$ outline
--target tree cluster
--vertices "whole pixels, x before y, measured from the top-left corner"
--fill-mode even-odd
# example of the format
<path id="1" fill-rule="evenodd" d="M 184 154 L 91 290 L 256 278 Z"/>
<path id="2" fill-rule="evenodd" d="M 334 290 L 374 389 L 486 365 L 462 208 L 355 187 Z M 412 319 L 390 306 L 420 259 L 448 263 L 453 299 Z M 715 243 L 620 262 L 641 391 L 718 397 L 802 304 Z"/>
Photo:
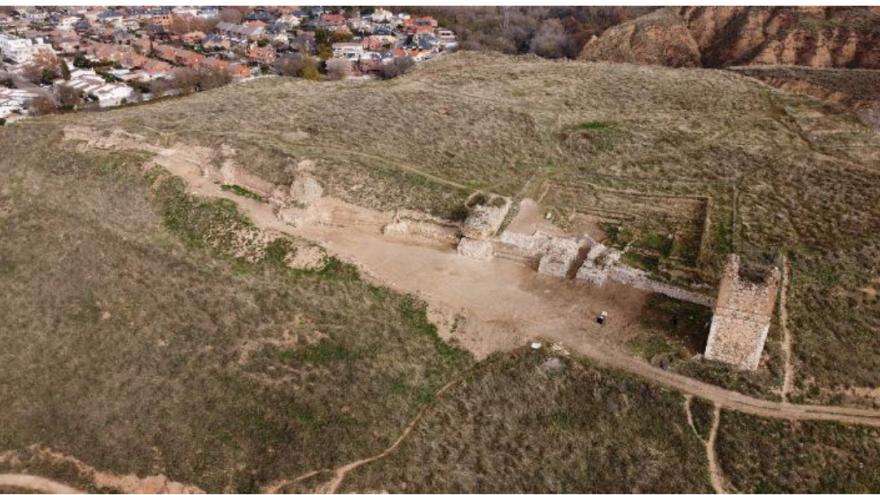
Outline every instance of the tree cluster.
<path id="1" fill-rule="evenodd" d="M 212 68 L 205 68 L 196 69 L 186 68 L 178 68 L 174 69 L 171 79 L 157 79 L 150 84 L 149 92 L 156 96 L 162 96 L 174 92 L 178 94 L 185 95 L 200 91 L 212 89 L 225 85 L 231 82 L 232 76 L 228 69 Z"/>
<path id="2" fill-rule="evenodd" d="M 456 33 L 462 49 L 498 51 L 511 54 L 533 53 L 546 58 L 576 58 L 585 44 L 594 35 L 598 35 L 608 28 L 650 11 L 652 7 L 622 7 L 600 6 L 558 7 L 528 7 L 500 6 L 496 7 L 415 7 L 406 9 L 414 15 L 429 15 L 435 17 L 441 25 L 447 27 Z"/>

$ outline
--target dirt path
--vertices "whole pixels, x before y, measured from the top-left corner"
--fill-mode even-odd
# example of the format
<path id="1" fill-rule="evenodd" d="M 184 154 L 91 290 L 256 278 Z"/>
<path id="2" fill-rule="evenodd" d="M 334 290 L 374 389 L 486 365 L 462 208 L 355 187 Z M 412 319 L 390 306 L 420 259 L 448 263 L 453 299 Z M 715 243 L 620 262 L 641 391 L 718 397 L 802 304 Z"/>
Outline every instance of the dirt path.
<path id="1" fill-rule="evenodd" d="M 392 444 L 378 454 L 369 457 L 356 460 L 334 469 L 334 474 L 333 478 L 315 490 L 319 493 L 336 493 L 348 472 L 361 466 L 383 458 L 395 451 L 412 432 L 420 421 L 431 408 L 433 404 L 428 404 L 421 409 L 417 415 L 413 418 L 400 435 Z M 324 470 L 314 470 L 291 480 L 280 480 L 272 482 L 263 489 L 264 493 L 277 493 L 287 485 L 310 478 L 322 472 Z M 466 373 L 442 386 L 434 395 L 435 400 L 442 397 L 449 389 L 463 380 L 470 373 Z"/>
<path id="2" fill-rule="evenodd" d="M 787 301 L 787 292 L 790 281 L 790 262 L 786 256 L 784 261 L 781 284 L 779 314 L 780 324 L 783 334 L 783 340 L 782 344 L 785 358 L 784 375 L 781 396 L 783 402 L 789 402 L 789 395 L 791 391 L 795 371 L 792 362 L 792 342 L 791 333 L 788 327 L 788 318 L 786 305 Z"/>
<path id="3" fill-rule="evenodd" d="M 17 474 L 0 474 L 0 487 L 9 487 L 17 489 L 23 489 L 43 493 L 54 493 L 62 494 L 69 493 L 83 493 L 78 490 L 67 485 L 45 478 L 33 475 Z"/>
<path id="4" fill-rule="evenodd" d="M 504 259 L 484 261 L 463 257 L 447 246 L 433 246 L 384 235 L 367 221 L 347 226 L 341 221 L 295 227 L 280 220 L 270 205 L 226 191 L 203 175 L 201 169 L 183 156 L 178 160 L 170 150 L 162 158 L 160 165 L 184 179 L 193 194 L 232 200 L 258 227 L 308 239 L 323 246 L 328 252 L 361 268 L 367 276 L 391 288 L 416 295 L 432 306 L 463 314 L 465 322 L 452 336 L 479 359 L 493 352 L 512 349 L 533 340 L 557 342 L 603 366 L 623 370 L 667 387 L 712 401 L 717 406 L 759 416 L 793 420 L 827 420 L 880 427 L 880 411 L 855 407 L 802 405 L 759 399 L 655 367 L 613 345 L 615 335 L 640 322 L 640 315 L 648 294 L 638 290 L 611 283 L 600 289 L 588 285 L 541 275 L 529 267 Z M 363 217 L 371 212 L 326 197 L 316 207 L 325 209 L 341 219 Z M 607 310 L 610 317 L 602 327 L 594 323 L 594 315 Z M 178 147 L 176 152 L 184 153 L 187 147 Z M 381 219 L 388 215 L 375 212 Z"/>
<path id="5" fill-rule="evenodd" d="M 685 399 L 684 406 L 687 422 L 696 436 L 700 439 L 700 436 L 697 430 L 693 419 L 693 415 L 691 409 L 691 405 L 693 396 L 686 394 L 684 395 Z"/>
<path id="6" fill-rule="evenodd" d="M 717 437 L 717 433 L 720 422 L 720 407 L 716 404 L 714 411 L 713 420 L 708 440 L 705 443 L 711 482 L 715 492 L 720 494 L 725 493 L 723 476 L 720 467 L 717 462 L 715 445 Z"/>

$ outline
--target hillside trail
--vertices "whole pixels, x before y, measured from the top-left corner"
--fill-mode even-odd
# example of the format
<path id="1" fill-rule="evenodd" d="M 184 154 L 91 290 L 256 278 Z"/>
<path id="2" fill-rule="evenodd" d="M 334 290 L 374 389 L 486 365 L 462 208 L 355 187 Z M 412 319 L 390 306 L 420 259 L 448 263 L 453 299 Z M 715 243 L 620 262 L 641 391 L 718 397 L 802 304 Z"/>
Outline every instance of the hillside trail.
<path id="1" fill-rule="evenodd" d="M 721 494 L 726 493 L 724 486 L 725 486 L 723 476 L 716 455 L 716 444 L 717 434 L 720 422 L 720 408 L 716 403 L 713 413 L 713 419 L 708 439 L 705 443 L 711 482 L 716 493 Z"/>
<path id="2" fill-rule="evenodd" d="M 176 147 L 164 151 L 160 160 L 154 162 L 185 181 L 190 192 L 199 196 L 230 199 L 260 228 L 307 239 L 322 245 L 330 254 L 357 265 L 368 278 L 393 289 L 418 296 L 432 307 L 464 316 L 464 323 L 442 336 L 453 339 L 480 359 L 496 351 L 510 350 L 532 341 L 557 342 L 601 366 L 622 370 L 664 386 L 711 401 L 721 407 L 759 416 L 793 420 L 827 420 L 880 427 L 880 411 L 855 407 L 810 405 L 771 401 L 749 396 L 656 367 L 638 357 L 628 354 L 615 344 L 617 334 L 639 323 L 649 294 L 634 288 L 612 283 L 601 288 L 538 274 L 535 270 L 517 262 L 498 258 L 486 261 L 459 256 L 453 248 L 384 235 L 377 226 L 392 215 L 386 212 L 377 212 L 324 197 L 313 206 L 328 213 L 333 221 L 295 226 L 280 220 L 270 204 L 226 191 L 204 174 L 187 149 L 196 147 Z M 604 310 L 610 315 L 604 325 L 595 324 L 595 315 Z"/>
<path id="3" fill-rule="evenodd" d="M 82 492 L 72 487 L 40 476 L 20 474 L 0 474 L 0 488 L 5 487 L 28 490 L 41 493 L 62 494 L 70 493 L 77 494 Z"/>
<path id="4" fill-rule="evenodd" d="M 780 299 L 779 313 L 780 325 L 783 335 L 783 341 L 782 343 L 785 357 L 784 374 L 781 396 L 783 402 L 789 402 L 789 397 L 792 387 L 795 372 L 792 360 L 792 339 L 790 329 L 788 328 L 787 299 L 787 295 L 791 274 L 790 262 L 786 256 L 783 261 L 783 267 L 779 301 Z"/>

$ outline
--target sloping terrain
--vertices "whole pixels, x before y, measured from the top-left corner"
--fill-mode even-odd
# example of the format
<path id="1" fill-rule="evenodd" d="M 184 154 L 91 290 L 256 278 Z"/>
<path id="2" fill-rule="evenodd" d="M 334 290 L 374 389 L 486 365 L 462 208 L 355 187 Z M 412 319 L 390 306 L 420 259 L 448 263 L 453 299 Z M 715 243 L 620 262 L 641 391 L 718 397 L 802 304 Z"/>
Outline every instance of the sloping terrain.
<path id="1" fill-rule="evenodd" d="M 479 187 L 506 195 L 540 197 L 561 225 L 570 227 L 582 205 L 595 205 L 595 187 L 684 196 L 700 195 L 712 198 L 703 255 L 688 275 L 713 285 L 725 254 L 735 249 L 749 261 L 769 263 L 782 251 L 789 251 L 794 273 L 789 309 L 798 376 L 797 387 L 817 400 L 835 388 L 880 386 L 877 329 L 880 302 L 863 291 L 874 283 L 878 248 L 878 136 L 860 122 L 839 109 L 799 97 L 788 96 L 736 74 L 714 71 L 548 61 L 535 58 L 461 53 L 422 66 L 409 76 L 390 82 L 351 82 L 320 84 L 284 79 L 264 79 L 199 94 L 185 100 L 172 100 L 111 112 L 77 116 L 77 122 L 105 129 L 120 128 L 169 142 L 193 142 L 216 148 L 222 143 L 241 150 L 242 165 L 273 183 L 290 183 L 289 167 L 305 158 L 317 161 L 315 172 L 328 194 L 376 209 L 416 208 L 456 217 L 464 196 Z M 781 361 L 776 350 L 782 334 L 773 326 L 768 347 L 768 366 L 755 375 L 735 374 L 729 383 L 752 380 L 766 393 L 781 385 Z M 692 373 L 714 380 L 727 380 L 725 369 L 703 364 Z M 617 217 L 640 218 L 642 210 L 626 211 L 627 202 L 617 201 Z M 659 227 L 645 239 L 672 234 Z M 693 253 L 679 253 L 684 259 L 694 259 Z M 680 367 L 693 368 L 688 359 Z"/>
<path id="2" fill-rule="evenodd" d="M 695 278 L 712 283 L 723 255 L 732 250 L 765 264 L 784 251 L 792 261 L 787 327 L 793 335 L 796 372 L 792 401 L 855 400 L 850 384 L 871 397 L 880 381 L 877 369 L 878 239 L 877 136 L 836 108 L 785 94 L 733 73 L 460 54 L 427 64 L 395 82 L 314 84 L 281 79 L 264 79 L 181 98 L 107 112 L 46 117 L 0 129 L 0 286 L 0 403 L 0 471 L 20 476 L 0 481 L 51 487 L 45 479 L 90 491 L 424 490 L 707 491 L 713 485 L 756 489 L 749 479 L 779 483 L 775 464 L 760 465 L 753 477 L 725 471 L 725 455 L 762 455 L 726 441 L 717 405 L 774 417 L 821 418 L 876 425 L 878 412 L 756 401 L 659 369 L 659 365 L 775 400 L 781 386 L 780 327 L 775 321 L 761 371 L 748 374 L 689 358 L 699 340 L 699 312 L 662 301 L 644 305 L 644 312 L 619 318 L 644 321 L 654 339 L 640 349 L 657 367 L 585 332 L 572 341 L 598 362 L 614 368 L 617 360 L 642 378 L 608 370 L 560 349 L 498 353 L 481 362 L 440 338 L 419 299 L 370 284 L 355 267 L 328 256 L 306 269 L 292 261 L 314 247 L 307 240 L 265 228 L 259 193 L 213 182 L 186 159 L 223 160 L 199 149 L 235 149 L 237 163 L 268 181 L 287 186 L 304 158 L 314 160 L 313 172 L 329 194 L 365 207 L 393 210 L 405 206 L 457 217 L 464 197 L 476 188 L 540 199 L 562 229 L 578 229 L 581 210 L 608 216 L 638 239 L 663 239 L 667 228 L 709 215 L 704 255 L 682 257 Z M 151 147 L 88 146 L 67 134 L 72 127 L 93 132 L 95 142 L 128 131 Z M 554 299 L 591 291 L 554 280 L 530 289 Z M 659 216 L 654 232 L 632 219 L 646 213 Z M 412 280 L 455 280 L 454 273 L 411 275 Z M 873 482 L 853 478 L 834 486 L 870 489 Z M 715 399 L 716 404 L 682 396 L 662 385 Z M 198 180 L 223 194 L 196 196 Z M 853 449 L 858 436 L 845 436 L 840 449 Z M 517 325 L 499 318 L 493 332 Z M 797 431 L 783 431 L 779 438 L 797 438 Z M 559 329 L 545 323 L 548 340 Z"/>
<path id="3" fill-rule="evenodd" d="M 869 7 L 758 7 L 704 6 L 663 9 L 610 28 L 583 47 L 580 57 L 586 60 L 652 64 L 676 67 L 724 67 L 738 65 L 796 65 L 817 67 L 880 69 L 880 13 Z"/>
<path id="4" fill-rule="evenodd" d="M 683 19 L 671 8 L 662 9 L 610 28 L 597 37 L 593 37 L 584 47 L 579 56 L 580 60 L 659 65 L 674 67 L 698 67 L 702 65 L 699 48 Z"/>
<path id="5" fill-rule="evenodd" d="M 217 245 L 209 238 L 249 224 L 229 203 L 188 198 L 174 179 L 142 179 L 143 156 L 119 153 L 82 153 L 61 144 L 61 133 L 47 123 L 0 130 L 4 153 L 0 165 L 0 286 L 0 327 L 4 344 L 0 354 L 0 452 L 13 451 L 6 461 L 21 457 L 25 466 L 59 464 L 61 473 L 71 460 L 50 461 L 28 450 L 34 445 L 70 456 L 101 471 L 144 476 L 157 473 L 211 491 L 251 491 L 287 473 L 323 466 L 369 453 L 376 443 L 390 442 L 430 394 L 468 366 L 470 357 L 440 341 L 418 301 L 362 282 L 353 269 L 330 260 L 322 270 L 294 271 L 278 262 L 280 245 L 253 262 L 234 254 L 228 239 Z"/>
<path id="6" fill-rule="evenodd" d="M 544 352 L 525 351 L 489 361 L 479 373 L 457 386 L 454 394 L 439 402 L 413 435 L 396 453 L 350 474 L 342 488 L 345 492 L 366 492 L 382 489 L 397 492 L 467 492 L 492 493 L 516 491 L 539 492 L 711 492 L 703 446 L 688 423 L 682 395 L 640 383 L 624 375 L 595 368 L 577 359 Z"/>
<path id="7" fill-rule="evenodd" d="M 698 44 L 704 67 L 757 64 L 880 69 L 880 12 L 871 7 L 832 7 L 810 6 L 806 7 L 682 7 L 680 13 Z"/>
<path id="8" fill-rule="evenodd" d="M 791 422 L 759 418 L 725 410 L 721 416 L 717 445 L 721 467 L 733 490 L 750 493 L 839 493 L 876 492 L 880 487 L 880 432 L 876 429 L 822 422 Z"/>
<path id="9" fill-rule="evenodd" d="M 865 69 L 839 69 L 781 66 L 749 66 L 730 68 L 735 72 L 758 79 L 772 86 L 794 94 L 809 96 L 828 103 L 840 105 L 852 111 L 866 123 L 880 130 L 880 71 Z"/>

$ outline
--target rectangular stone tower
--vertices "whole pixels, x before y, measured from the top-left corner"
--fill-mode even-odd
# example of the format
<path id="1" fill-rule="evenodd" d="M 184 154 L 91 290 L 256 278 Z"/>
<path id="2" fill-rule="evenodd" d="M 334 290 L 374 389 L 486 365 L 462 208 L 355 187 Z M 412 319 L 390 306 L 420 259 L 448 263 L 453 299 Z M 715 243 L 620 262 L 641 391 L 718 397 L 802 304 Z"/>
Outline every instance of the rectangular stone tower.
<path id="1" fill-rule="evenodd" d="M 719 288 L 706 349 L 704 354 L 706 358 L 731 364 L 741 369 L 754 370 L 758 366 L 774 311 L 781 275 L 779 269 L 774 267 L 765 277 L 763 282 L 754 283 L 741 279 L 739 274 L 740 262 L 739 257 L 734 254 L 729 257 L 722 276 Z"/>

